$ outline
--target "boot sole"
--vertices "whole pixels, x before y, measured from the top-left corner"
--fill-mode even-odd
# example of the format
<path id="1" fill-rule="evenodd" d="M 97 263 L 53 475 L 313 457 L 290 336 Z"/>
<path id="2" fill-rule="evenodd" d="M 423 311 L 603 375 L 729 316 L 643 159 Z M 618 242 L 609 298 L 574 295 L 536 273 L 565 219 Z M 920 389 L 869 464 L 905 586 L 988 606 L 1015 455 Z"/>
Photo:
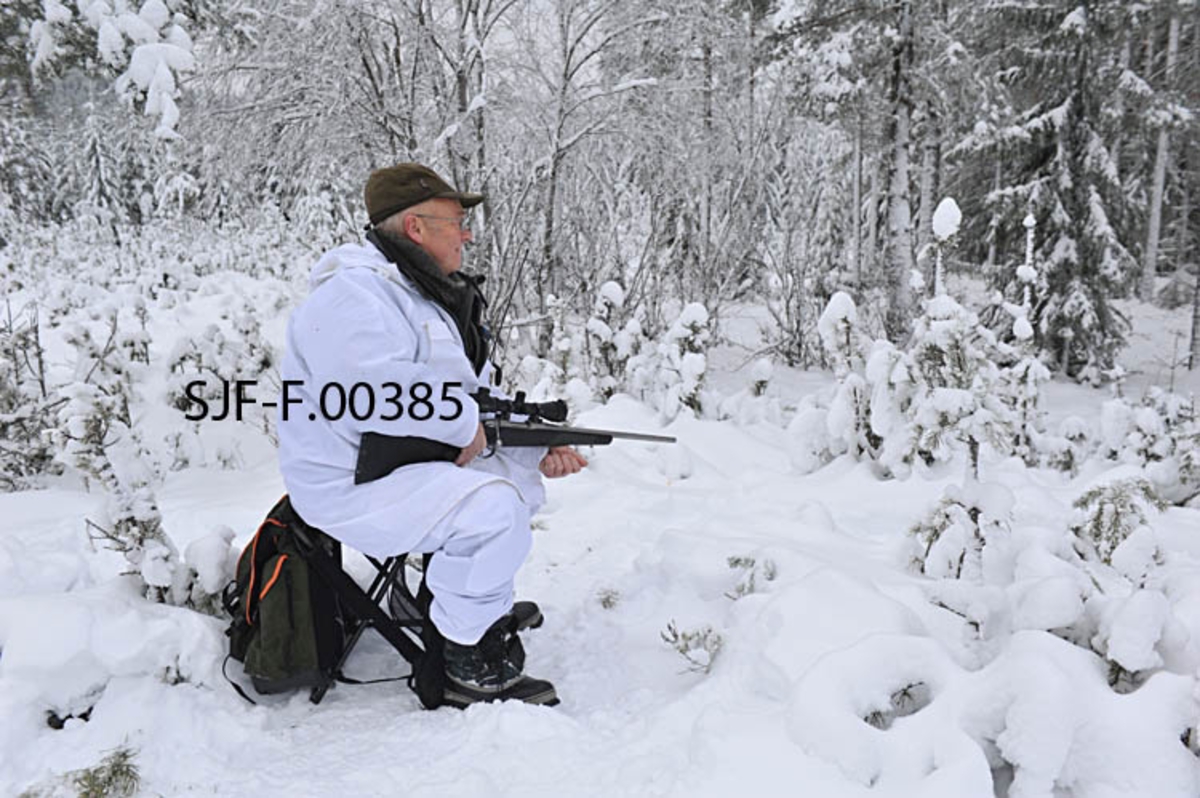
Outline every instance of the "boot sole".
<path id="1" fill-rule="evenodd" d="M 443 700 L 446 705 L 460 709 L 464 709 L 472 704 L 514 700 L 534 705 L 551 706 L 559 705 L 560 701 L 553 687 L 527 695 L 521 695 L 503 692 L 492 694 L 479 694 L 474 697 L 451 688 L 447 687 L 444 693 Z"/>

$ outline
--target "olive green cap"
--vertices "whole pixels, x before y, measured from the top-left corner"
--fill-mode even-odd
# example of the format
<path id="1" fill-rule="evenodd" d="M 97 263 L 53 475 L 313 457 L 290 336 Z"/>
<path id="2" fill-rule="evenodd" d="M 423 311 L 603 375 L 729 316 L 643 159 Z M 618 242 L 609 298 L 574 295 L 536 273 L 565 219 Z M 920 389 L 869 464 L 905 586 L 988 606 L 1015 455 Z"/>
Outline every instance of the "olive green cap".
<path id="1" fill-rule="evenodd" d="M 412 206 L 430 199 L 441 198 L 458 200 L 464 209 L 481 203 L 484 197 L 480 194 L 457 191 L 430 168 L 417 163 L 403 163 L 373 171 L 368 178 L 364 192 L 365 202 L 371 224 L 376 225 L 392 215 Z"/>

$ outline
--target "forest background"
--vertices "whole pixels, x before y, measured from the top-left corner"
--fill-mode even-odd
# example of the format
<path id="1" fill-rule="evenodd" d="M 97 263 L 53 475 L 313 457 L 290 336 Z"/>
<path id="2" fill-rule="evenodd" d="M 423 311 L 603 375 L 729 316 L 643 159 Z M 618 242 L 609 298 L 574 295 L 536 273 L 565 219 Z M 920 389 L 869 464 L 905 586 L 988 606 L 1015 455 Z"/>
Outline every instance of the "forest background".
<path id="1" fill-rule="evenodd" d="M 775 318 L 769 348 L 788 365 L 822 365 L 816 319 L 838 289 L 853 295 L 871 334 L 904 340 L 921 292 L 933 290 L 933 208 L 944 195 L 958 199 L 964 227 L 946 253 L 947 268 L 984 276 L 1000 293 L 980 317 L 1010 328 L 999 303 L 1023 301 L 1015 269 L 1025 260 L 1027 215 L 1033 215 L 1037 278 L 1030 300 L 1035 342 L 1047 364 L 1076 378 L 1102 380 L 1129 328 L 1111 300 L 1132 294 L 1200 316 L 1197 282 L 1200 170 L 1196 112 L 1200 99 L 1200 4 L 1187 0 L 1138 3 L 1105 1 L 898 2 L 503 0 L 356 2 L 126 0 L 13 0 L 0 7 L 0 233 L 8 278 L 52 238 L 73 247 L 112 247 L 137 261 L 141 240 L 186 250 L 226 246 L 225 265 L 250 271 L 290 268 L 243 244 L 250 238 L 318 252 L 362 227 L 361 186 L 370 169 L 408 159 L 432 164 L 458 186 L 488 195 L 476 216 L 471 268 L 488 276 L 492 325 L 502 346 L 548 355 L 565 318 L 592 316 L 610 281 L 622 289 L 603 321 L 615 332 L 630 324 L 651 341 L 674 323 L 680 303 L 700 302 L 715 320 L 731 301 L 763 302 Z M 1200 361 L 1196 325 L 1180 356 Z"/>

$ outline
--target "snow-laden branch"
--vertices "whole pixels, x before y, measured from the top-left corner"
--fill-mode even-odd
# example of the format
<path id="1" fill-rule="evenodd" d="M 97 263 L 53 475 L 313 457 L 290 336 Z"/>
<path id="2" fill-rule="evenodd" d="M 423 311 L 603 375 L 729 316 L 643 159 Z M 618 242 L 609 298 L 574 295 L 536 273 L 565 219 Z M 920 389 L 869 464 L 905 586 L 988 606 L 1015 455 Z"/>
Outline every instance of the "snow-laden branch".
<path id="1" fill-rule="evenodd" d="M 593 101 L 613 96 L 631 90 L 649 86 L 656 86 L 659 82 L 657 78 L 638 78 L 624 81 L 615 85 L 598 89 L 588 92 L 582 96 L 575 99 L 564 111 L 564 116 L 569 116 L 585 105 Z M 571 145 L 567 144 L 563 149 Z"/>

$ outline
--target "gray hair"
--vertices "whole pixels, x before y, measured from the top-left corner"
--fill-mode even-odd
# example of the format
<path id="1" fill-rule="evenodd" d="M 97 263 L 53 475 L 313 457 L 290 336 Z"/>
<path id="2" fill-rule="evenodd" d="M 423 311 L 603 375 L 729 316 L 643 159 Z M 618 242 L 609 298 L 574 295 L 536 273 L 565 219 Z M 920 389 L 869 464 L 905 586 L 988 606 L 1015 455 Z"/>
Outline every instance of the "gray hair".
<path id="1" fill-rule="evenodd" d="M 388 217 L 375 226 L 378 231 L 390 238 L 408 240 L 405 231 L 405 220 L 410 214 L 411 208 L 403 210 Z"/>

